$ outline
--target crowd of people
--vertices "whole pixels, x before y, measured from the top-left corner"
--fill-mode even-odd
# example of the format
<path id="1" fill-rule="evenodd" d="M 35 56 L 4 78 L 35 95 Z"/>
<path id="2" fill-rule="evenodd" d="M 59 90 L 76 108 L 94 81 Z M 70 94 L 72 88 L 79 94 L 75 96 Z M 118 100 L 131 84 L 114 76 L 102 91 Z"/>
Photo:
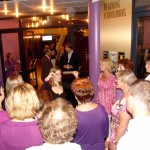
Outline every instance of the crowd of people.
<path id="1" fill-rule="evenodd" d="M 113 62 L 109 59 L 105 58 L 100 60 L 100 73 L 97 85 L 99 89 L 98 94 L 94 92 L 94 86 L 91 80 L 87 78 L 83 78 L 79 77 L 78 69 L 80 68 L 80 62 L 76 60 L 78 56 L 74 52 L 72 46 L 68 44 L 62 50 L 63 52 L 58 53 L 58 57 L 57 56 L 52 44 L 51 46 L 45 45 L 43 50 L 44 54 L 42 59 L 43 67 L 42 77 L 43 85 L 39 90 L 35 90 L 33 86 L 28 83 L 25 83 L 20 74 L 12 74 L 7 78 L 5 87 L 0 86 L 0 149 L 3 150 L 39 150 L 51 149 L 54 150 L 106 150 L 142 150 L 140 149 L 149 150 L 150 148 L 148 142 L 150 131 L 150 75 L 148 75 L 144 80 L 138 80 L 133 71 L 134 67 L 132 61 L 128 59 L 119 60 L 117 73 L 113 74 Z M 74 77 L 72 82 L 67 83 L 62 80 L 62 71 L 69 71 Z M 145 69 L 150 74 L 150 56 L 145 59 L 146 62 Z M 77 104 L 75 106 L 71 96 L 67 90 L 71 91 Z M 56 59 L 57 57 L 62 64 L 57 67 L 56 64 Z M 95 94 L 97 97 L 96 102 L 92 101 Z"/>

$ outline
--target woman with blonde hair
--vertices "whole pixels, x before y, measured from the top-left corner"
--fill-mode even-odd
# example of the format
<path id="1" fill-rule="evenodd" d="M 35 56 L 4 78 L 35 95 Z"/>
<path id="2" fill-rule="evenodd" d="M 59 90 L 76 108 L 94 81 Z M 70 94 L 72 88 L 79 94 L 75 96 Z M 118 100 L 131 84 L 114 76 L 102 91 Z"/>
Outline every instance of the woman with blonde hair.
<path id="1" fill-rule="evenodd" d="M 59 67 L 55 67 L 51 68 L 51 69 L 49 74 L 45 80 L 44 84 L 42 85 L 41 90 L 43 90 L 44 89 L 49 91 L 52 95 L 52 100 L 53 100 L 59 97 L 65 98 L 72 102 L 72 100 L 68 97 L 67 96 L 68 89 L 69 91 L 71 87 L 72 86 L 68 83 L 64 82 L 62 82 L 62 73 Z M 77 71 L 73 71 L 73 75 L 75 76 L 76 79 L 78 77 L 78 73 Z"/>
<path id="2" fill-rule="evenodd" d="M 112 114 L 111 113 L 111 108 L 114 103 L 116 99 L 116 82 L 115 84 L 116 79 L 112 72 L 113 68 L 113 62 L 109 59 L 101 59 L 100 62 L 100 68 L 101 72 L 99 77 L 98 84 L 99 90 L 97 98 L 97 103 L 101 103 L 104 107 L 105 108 L 108 115 Z"/>
<path id="3" fill-rule="evenodd" d="M 8 77 L 6 81 L 6 94 L 8 95 L 12 88 L 13 88 L 18 85 L 23 83 L 24 82 L 21 75 L 12 75 Z"/>
<path id="4" fill-rule="evenodd" d="M 127 113 L 126 106 L 126 100 L 129 88 L 130 85 L 137 80 L 137 78 L 134 73 L 130 70 L 122 70 L 116 73 L 117 80 L 117 88 L 118 88 L 122 89 L 123 93 L 123 95 L 121 99 L 117 100 L 113 106 L 112 107 L 112 111 L 111 109 L 112 114 L 111 131 L 110 141 L 109 148 L 111 150 L 116 150 L 116 148 L 117 144 L 120 139 L 124 134 L 126 131 L 128 124 L 128 123 L 131 118 L 129 114 Z"/>
<path id="5" fill-rule="evenodd" d="M 129 70 L 133 71 L 134 69 L 134 65 L 132 61 L 130 59 L 124 58 L 125 59 L 120 59 L 118 62 L 118 71 L 125 70 Z M 120 99 L 123 95 L 123 91 L 121 89 L 117 89 L 116 94 L 116 99 Z"/>
<path id="6" fill-rule="evenodd" d="M 33 87 L 29 84 L 25 83 L 23 83 L 13 88 L 5 100 L 6 110 L 10 119 L 9 121 L 4 122 L 0 124 L 0 149 L 5 150 L 23 150 L 29 147 L 37 145 L 41 145 L 43 142 L 41 134 L 39 128 L 35 119 L 37 111 L 39 108 L 39 101 L 36 92 Z"/>
<path id="7" fill-rule="evenodd" d="M 108 115 L 109 119 L 109 125 L 111 121 L 111 108 L 114 103 L 116 99 L 116 80 L 115 76 L 112 72 L 114 67 L 113 62 L 109 59 L 101 59 L 100 62 L 100 72 L 101 70 L 100 75 L 98 81 L 98 89 L 99 87 L 98 95 L 96 101 L 99 105 L 99 103 L 103 105 Z M 109 133 L 108 137 L 106 141 L 106 148 L 107 146 L 109 141 L 110 135 L 110 130 L 109 128 Z"/>
<path id="8" fill-rule="evenodd" d="M 68 101 L 61 98 L 58 98 L 54 101 L 53 101 L 43 110 L 42 115 L 39 120 L 39 126 L 41 130 L 43 137 L 45 143 L 44 144 L 40 146 L 35 146 L 27 149 L 30 150 L 40 150 L 45 149 L 54 150 L 81 150 L 81 148 L 78 144 L 70 142 L 73 138 L 74 133 L 75 134 L 77 126 L 77 120 L 75 112 L 73 106 Z"/>

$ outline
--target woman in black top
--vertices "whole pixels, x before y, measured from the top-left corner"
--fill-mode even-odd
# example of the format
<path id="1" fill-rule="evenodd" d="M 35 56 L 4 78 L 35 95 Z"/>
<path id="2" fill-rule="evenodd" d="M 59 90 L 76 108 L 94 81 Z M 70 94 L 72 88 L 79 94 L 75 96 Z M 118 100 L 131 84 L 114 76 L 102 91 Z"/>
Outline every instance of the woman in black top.
<path id="1" fill-rule="evenodd" d="M 61 97 L 69 100 L 72 101 L 71 98 L 73 97 L 69 96 L 71 94 L 68 94 L 69 89 L 71 91 L 70 89 L 71 87 L 70 83 L 68 83 L 62 82 L 62 73 L 60 69 L 61 68 L 55 67 L 53 67 L 50 71 L 50 72 L 46 79 L 41 88 L 41 90 L 45 89 L 49 91 L 52 95 L 52 98 L 53 100 L 59 97 Z M 75 77 L 76 78 L 78 77 L 78 73 L 77 71 L 73 71 L 72 73 Z"/>

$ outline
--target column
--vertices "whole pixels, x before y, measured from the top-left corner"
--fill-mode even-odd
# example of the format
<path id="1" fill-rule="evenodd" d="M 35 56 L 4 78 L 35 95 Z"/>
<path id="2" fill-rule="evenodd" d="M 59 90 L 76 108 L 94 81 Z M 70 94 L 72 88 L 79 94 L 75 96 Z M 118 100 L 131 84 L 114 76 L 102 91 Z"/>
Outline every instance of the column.
<path id="1" fill-rule="evenodd" d="M 89 0 L 88 3 L 88 17 L 89 23 L 88 27 L 89 31 L 89 76 L 91 81 L 93 82 L 95 91 L 95 98 L 94 96 L 93 101 L 97 100 L 96 99 L 97 94 L 98 90 L 97 83 L 98 83 L 98 79 L 100 71 L 99 63 L 100 59 L 100 1 L 98 0 Z"/>

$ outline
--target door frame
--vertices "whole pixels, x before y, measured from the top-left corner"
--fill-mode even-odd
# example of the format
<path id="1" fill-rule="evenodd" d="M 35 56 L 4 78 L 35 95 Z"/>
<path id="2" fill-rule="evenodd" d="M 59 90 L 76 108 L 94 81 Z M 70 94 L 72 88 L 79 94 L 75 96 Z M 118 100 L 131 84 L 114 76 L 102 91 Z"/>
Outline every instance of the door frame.
<path id="1" fill-rule="evenodd" d="M 138 38 L 138 22 L 139 18 L 150 17 L 150 10 L 149 6 L 142 7 L 138 8 L 134 8 L 134 4 L 133 7 L 133 11 L 132 15 L 133 13 L 132 22 L 132 45 L 131 50 L 132 48 L 131 53 L 131 59 L 135 65 L 134 72 L 135 70 L 135 74 L 137 74 L 137 65 L 136 67 L 137 59 L 137 54 Z"/>
<path id="2" fill-rule="evenodd" d="M 3 53 L 2 38 L 2 34 L 3 34 L 7 33 L 5 34 L 12 33 L 17 33 L 18 35 L 19 51 L 20 59 L 22 63 L 21 64 L 21 70 L 25 70 L 23 71 L 26 72 L 26 63 L 24 55 L 25 57 L 25 53 L 23 41 L 23 37 L 22 30 L 18 29 L 14 28 L 16 29 L 1 29 L 0 32 L 0 51 L 1 63 L 2 63 L 1 67 L 2 67 L 3 84 L 4 88 L 6 83 L 5 70 L 4 60 Z M 25 72 L 22 76 L 24 80 L 25 82 L 26 80 L 26 74 Z"/>

